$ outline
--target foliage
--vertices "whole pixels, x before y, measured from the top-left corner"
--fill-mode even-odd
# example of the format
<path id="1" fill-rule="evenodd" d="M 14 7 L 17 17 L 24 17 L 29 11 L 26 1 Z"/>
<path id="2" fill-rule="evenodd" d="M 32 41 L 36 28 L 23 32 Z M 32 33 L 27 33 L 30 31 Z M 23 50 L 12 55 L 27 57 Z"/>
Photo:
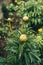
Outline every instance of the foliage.
<path id="1" fill-rule="evenodd" d="M 15 5 L 15 2 L 9 4 L 8 6 L 3 6 L 2 4 L 3 17 L 3 21 L 1 22 L 3 26 L 3 27 L 0 28 L 0 31 L 3 33 L 0 33 L 0 36 L 4 33 L 2 32 L 6 33 L 7 36 L 5 37 L 6 41 L 5 39 L 7 46 L 3 49 L 7 51 L 7 57 L 5 58 L 0 57 L 0 63 L 2 61 L 5 63 L 2 65 L 43 65 L 43 4 L 42 0 L 38 1 L 40 0 L 29 0 L 25 1 L 23 0 L 19 0 L 21 1 L 17 1 Z M 20 37 L 22 34 L 26 34 L 27 36 L 27 40 L 23 42 L 20 41 Z M 27 16 L 28 20 L 29 21 L 25 20 L 23 20 L 24 17 L 26 19 Z"/>
<path id="2" fill-rule="evenodd" d="M 26 2 L 24 1 L 17 2 L 17 5 L 12 4 L 12 3 L 8 6 L 7 7 L 7 8 L 9 12 L 9 14 L 12 13 L 13 15 L 14 12 L 18 15 L 22 17 L 25 15 L 27 15 L 29 18 L 28 26 L 32 26 L 33 28 L 37 29 L 42 26 L 43 26 L 43 5 L 42 1 L 40 1 L 30 0 Z M 42 3 L 42 4 L 41 5 L 41 3 Z M 14 18 L 14 17 L 13 16 L 13 18 Z"/>

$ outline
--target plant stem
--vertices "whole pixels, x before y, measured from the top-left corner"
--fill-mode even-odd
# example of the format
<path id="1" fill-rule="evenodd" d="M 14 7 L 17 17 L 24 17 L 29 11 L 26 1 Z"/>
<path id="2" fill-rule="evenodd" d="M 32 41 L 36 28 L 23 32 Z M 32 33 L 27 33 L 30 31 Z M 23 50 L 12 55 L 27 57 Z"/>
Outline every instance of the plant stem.
<path id="1" fill-rule="evenodd" d="M 10 22 L 9 21 L 10 29 L 11 33 L 12 31 L 12 26 Z"/>
<path id="2" fill-rule="evenodd" d="M 24 21 L 22 21 L 22 30 L 21 30 L 23 34 L 24 32 Z"/>

